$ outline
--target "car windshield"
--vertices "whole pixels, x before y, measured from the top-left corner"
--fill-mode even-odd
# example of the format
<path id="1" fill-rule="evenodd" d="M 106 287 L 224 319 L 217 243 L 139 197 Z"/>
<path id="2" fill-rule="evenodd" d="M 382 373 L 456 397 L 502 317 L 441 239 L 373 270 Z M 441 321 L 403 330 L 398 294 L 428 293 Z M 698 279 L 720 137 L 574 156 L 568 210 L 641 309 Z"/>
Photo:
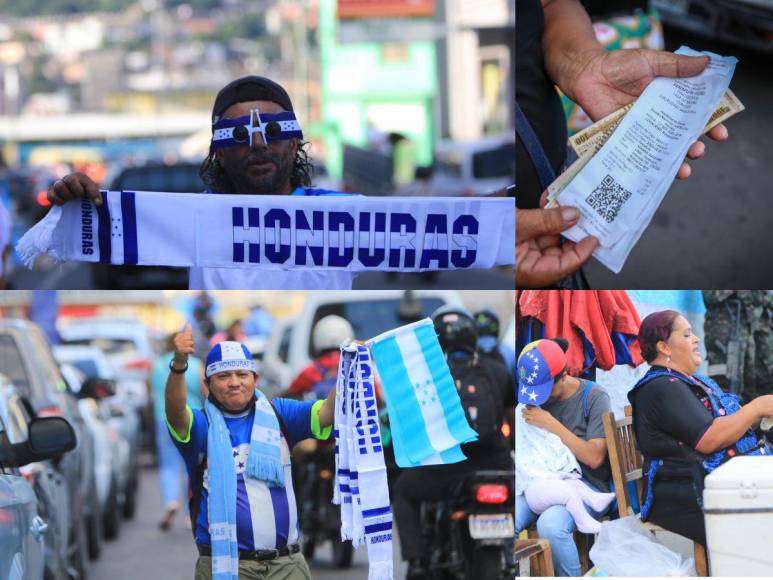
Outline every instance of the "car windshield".
<path id="1" fill-rule="evenodd" d="M 107 355 L 121 354 L 126 353 L 137 352 L 138 348 L 134 341 L 130 339 L 114 338 L 100 338 L 89 338 L 73 340 L 68 340 L 64 341 L 65 344 L 91 346 L 98 348 Z"/>
<path id="2" fill-rule="evenodd" d="M 326 304 L 319 307 L 315 314 L 314 324 L 323 317 L 333 314 L 341 316 L 349 321 L 352 325 L 356 338 L 364 340 L 372 338 L 381 333 L 407 323 L 405 320 L 400 320 L 398 310 L 402 300 L 398 298 L 356 302 L 347 302 Z M 442 298 L 420 298 L 421 311 L 417 318 L 427 318 L 433 311 L 446 303 Z M 308 347 L 310 358 L 314 357 L 313 347 L 310 338 Z"/>
<path id="3" fill-rule="evenodd" d="M 73 360 L 70 364 L 79 370 L 88 378 L 95 377 L 99 377 L 99 368 L 95 360 L 91 359 L 83 359 L 79 360 Z"/>
<path id="4" fill-rule="evenodd" d="M 476 153 L 473 156 L 473 178 L 480 179 L 506 177 L 514 175 L 515 145 L 511 143 L 502 145 L 498 148 Z"/>
<path id="5" fill-rule="evenodd" d="M 7 377 L 12 384 L 26 394 L 30 388 L 29 377 L 16 343 L 10 335 L 4 334 L 0 334 L 0 372 Z"/>
<path id="6" fill-rule="evenodd" d="M 196 193 L 206 190 L 198 174 L 198 166 L 186 164 L 171 166 L 163 166 L 139 167 L 127 169 L 118 177 L 112 189 L 152 191 L 160 191 L 178 193 Z"/>

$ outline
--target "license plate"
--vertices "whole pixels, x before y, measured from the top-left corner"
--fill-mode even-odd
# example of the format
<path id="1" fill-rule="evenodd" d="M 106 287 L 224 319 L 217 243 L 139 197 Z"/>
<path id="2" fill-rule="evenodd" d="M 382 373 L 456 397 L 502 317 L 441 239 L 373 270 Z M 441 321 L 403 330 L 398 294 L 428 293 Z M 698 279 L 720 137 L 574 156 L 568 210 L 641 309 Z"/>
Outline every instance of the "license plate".
<path id="1" fill-rule="evenodd" d="M 515 536 L 513 517 L 511 514 L 497 514 L 495 515 L 471 515 L 469 519 L 469 526 L 470 534 L 473 539 L 490 539 L 511 538 Z"/>

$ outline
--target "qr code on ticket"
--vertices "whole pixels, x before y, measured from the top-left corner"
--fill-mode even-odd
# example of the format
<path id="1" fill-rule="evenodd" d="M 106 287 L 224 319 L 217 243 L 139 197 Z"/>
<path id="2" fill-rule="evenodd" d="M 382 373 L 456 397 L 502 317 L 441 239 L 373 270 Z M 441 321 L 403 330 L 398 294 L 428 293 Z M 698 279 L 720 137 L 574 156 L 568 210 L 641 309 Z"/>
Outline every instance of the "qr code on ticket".
<path id="1" fill-rule="evenodd" d="M 607 223 L 612 223 L 616 218 L 625 203 L 631 196 L 631 192 L 623 187 L 609 175 L 606 175 L 585 200 Z"/>

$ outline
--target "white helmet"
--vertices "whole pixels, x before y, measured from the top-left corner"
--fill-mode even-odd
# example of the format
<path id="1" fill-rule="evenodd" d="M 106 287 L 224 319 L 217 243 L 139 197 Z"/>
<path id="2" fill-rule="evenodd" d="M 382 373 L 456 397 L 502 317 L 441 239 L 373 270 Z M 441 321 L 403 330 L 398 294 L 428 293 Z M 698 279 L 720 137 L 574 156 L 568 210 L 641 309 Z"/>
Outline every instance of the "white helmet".
<path id="1" fill-rule="evenodd" d="M 326 350 L 332 349 L 336 349 L 344 342 L 355 337 L 352 326 L 345 318 L 335 315 L 328 315 L 319 320 L 313 329 L 312 338 L 313 347 L 316 353 L 320 353 Z"/>

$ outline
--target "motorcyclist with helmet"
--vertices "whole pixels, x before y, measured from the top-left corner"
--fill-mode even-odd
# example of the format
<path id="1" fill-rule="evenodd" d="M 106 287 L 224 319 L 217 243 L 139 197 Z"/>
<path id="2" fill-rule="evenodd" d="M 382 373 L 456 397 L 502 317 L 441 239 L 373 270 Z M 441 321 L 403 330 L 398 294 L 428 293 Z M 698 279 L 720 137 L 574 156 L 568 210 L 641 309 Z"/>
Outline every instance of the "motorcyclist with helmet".
<path id="1" fill-rule="evenodd" d="M 447 361 L 469 423 L 479 436 L 478 441 L 462 444 L 462 451 L 468 459 L 459 463 L 403 469 L 393 489 L 393 510 L 399 533 L 402 558 L 408 562 L 406 580 L 416 580 L 429 577 L 426 548 L 421 529 L 421 502 L 446 499 L 460 479 L 477 470 L 514 470 L 512 451 L 499 429 L 507 409 L 514 407 L 514 378 L 501 363 L 480 356 L 477 348 L 478 326 L 469 311 L 461 307 L 443 306 L 432 314 L 435 329 Z"/>

